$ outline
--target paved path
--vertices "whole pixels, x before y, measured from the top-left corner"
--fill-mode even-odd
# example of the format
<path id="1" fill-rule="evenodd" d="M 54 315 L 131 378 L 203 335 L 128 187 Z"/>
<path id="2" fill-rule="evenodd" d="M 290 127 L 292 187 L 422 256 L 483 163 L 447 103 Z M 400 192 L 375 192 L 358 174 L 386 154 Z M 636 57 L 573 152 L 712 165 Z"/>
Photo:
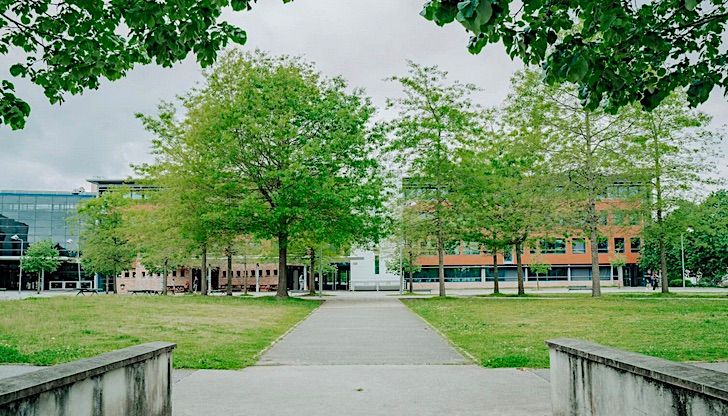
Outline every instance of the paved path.
<path id="1" fill-rule="evenodd" d="M 188 375 L 175 384 L 173 391 L 174 416 L 201 415 L 438 415 L 472 415 L 537 416 L 550 414 L 549 387 L 547 381 L 537 373 L 512 369 L 485 369 L 475 365 L 461 355 L 421 319 L 411 312 L 394 297 L 360 295 L 330 299 L 264 355 L 256 366 L 239 371 L 197 371 Z"/>

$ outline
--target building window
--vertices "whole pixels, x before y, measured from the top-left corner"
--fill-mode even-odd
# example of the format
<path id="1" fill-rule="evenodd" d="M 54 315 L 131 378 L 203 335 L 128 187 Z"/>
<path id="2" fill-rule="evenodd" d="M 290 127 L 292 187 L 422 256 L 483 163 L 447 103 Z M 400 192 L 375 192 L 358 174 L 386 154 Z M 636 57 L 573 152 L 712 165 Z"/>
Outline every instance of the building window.
<path id="1" fill-rule="evenodd" d="M 237 278 L 241 277 L 241 272 L 242 271 L 238 270 L 236 272 L 236 277 L 239 277 Z"/>
<path id="2" fill-rule="evenodd" d="M 146 272 L 144 271 L 142 271 L 142 277 L 146 277 Z"/>
<path id="3" fill-rule="evenodd" d="M 271 271 L 270 269 L 266 269 L 266 276 L 270 276 L 271 275 Z"/>
<path id="4" fill-rule="evenodd" d="M 598 253 L 608 253 L 609 251 L 609 240 L 605 237 L 599 237 L 598 240 Z"/>
<path id="5" fill-rule="evenodd" d="M 176 277 L 177 273 L 176 270 L 173 270 L 172 272 L 172 276 L 175 277 Z"/>
<path id="6" fill-rule="evenodd" d="M 380 257 L 379 255 L 375 255 L 374 260 L 374 274 L 379 274 L 380 272 Z"/>
<path id="7" fill-rule="evenodd" d="M 273 271 L 273 275 L 276 276 L 278 275 L 278 273 L 277 269 L 274 269 Z"/>
<path id="8" fill-rule="evenodd" d="M 630 252 L 635 253 L 639 253 L 640 251 L 641 245 L 641 241 L 639 237 L 633 237 L 631 238 L 630 239 Z"/>
<path id="9" fill-rule="evenodd" d="M 582 254 L 586 253 L 586 243 L 584 238 L 576 238 L 572 239 L 572 253 L 575 254 Z"/>
<path id="10" fill-rule="evenodd" d="M 185 277 L 185 271 L 183 268 L 180 272 L 180 277 Z"/>
<path id="11" fill-rule="evenodd" d="M 564 254 L 566 251 L 566 247 L 565 243 L 563 239 L 554 239 L 552 240 L 541 240 L 540 245 L 542 254 L 543 253 L 560 254 Z"/>
<path id="12" fill-rule="evenodd" d="M 127 277 L 128 278 L 130 274 L 129 271 L 127 271 L 124 273 L 124 277 Z"/>
<path id="13" fill-rule="evenodd" d="M 620 210 L 618 210 L 614 212 L 613 217 L 613 224 L 618 225 L 623 225 L 625 221 L 625 212 Z"/>
<path id="14" fill-rule="evenodd" d="M 132 272 L 132 277 L 134 277 L 135 279 L 136 275 L 136 272 L 134 272 L 136 271 Z"/>
<path id="15" fill-rule="evenodd" d="M 624 253 L 625 251 L 625 239 L 623 238 L 614 238 L 614 243 L 615 253 Z"/>
<path id="16" fill-rule="evenodd" d="M 224 276 L 222 277 L 227 277 L 227 272 L 225 271 L 223 271 L 222 275 Z"/>
<path id="17" fill-rule="evenodd" d="M 504 263 L 512 263 L 513 261 L 513 255 L 512 251 L 506 251 L 503 253 Z"/>

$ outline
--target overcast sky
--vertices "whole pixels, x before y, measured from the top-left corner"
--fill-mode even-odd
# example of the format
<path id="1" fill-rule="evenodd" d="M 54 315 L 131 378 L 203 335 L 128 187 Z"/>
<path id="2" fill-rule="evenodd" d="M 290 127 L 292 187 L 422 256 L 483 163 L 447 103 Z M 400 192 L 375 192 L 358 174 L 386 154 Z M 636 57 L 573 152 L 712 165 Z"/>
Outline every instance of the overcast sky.
<path id="1" fill-rule="evenodd" d="M 452 77 L 481 86 L 484 90 L 476 99 L 487 105 L 498 105 L 508 93 L 510 77 L 522 64 L 510 60 L 499 45 L 491 46 L 478 56 L 472 56 L 466 51 L 467 34 L 454 24 L 442 29 L 418 16 L 424 0 L 298 0 L 285 5 L 276 0 L 265 0 L 256 4 L 251 12 L 229 14 L 228 19 L 247 30 L 249 42 L 242 48 L 248 50 L 258 48 L 277 54 L 301 55 L 314 62 L 327 75 L 343 75 L 352 86 L 363 87 L 378 105 L 383 105 L 385 97 L 396 94 L 396 87 L 382 79 L 406 71 L 406 60 L 410 59 L 423 64 L 436 64 L 449 71 Z M 157 104 L 187 90 L 201 80 L 201 72 L 194 60 L 188 60 L 170 69 L 149 66 L 136 68 L 124 79 L 76 97 L 69 96 L 63 105 L 50 106 L 39 88 L 20 81 L 16 83 L 19 95 L 30 102 L 33 111 L 25 130 L 13 132 L 0 126 L 0 189 L 67 190 L 88 185 L 85 180 L 92 177 L 121 178 L 132 174 L 128 164 L 150 160 L 149 151 L 150 136 L 134 117 L 135 112 L 153 113 Z M 714 127 L 728 123 L 728 103 L 719 91 L 714 91 L 710 100 L 700 108 L 714 117 Z M 0 57 L 0 68 L 8 70 L 10 57 Z M 719 163 L 723 176 L 728 176 L 726 158 Z M 728 142 L 724 142 L 723 149 L 728 151 Z"/>

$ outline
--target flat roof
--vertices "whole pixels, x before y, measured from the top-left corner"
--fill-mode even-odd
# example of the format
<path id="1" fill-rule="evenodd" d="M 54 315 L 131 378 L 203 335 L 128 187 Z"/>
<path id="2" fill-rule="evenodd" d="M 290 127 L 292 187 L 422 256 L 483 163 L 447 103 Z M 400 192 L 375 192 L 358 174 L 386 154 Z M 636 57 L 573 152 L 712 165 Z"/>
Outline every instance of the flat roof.
<path id="1" fill-rule="evenodd" d="M 96 197 L 98 193 L 92 192 L 53 191 L 27 190 L 0 190 L 0 195 L 12 195 L 35 196 L 69 196 L 92 197 Z"/>

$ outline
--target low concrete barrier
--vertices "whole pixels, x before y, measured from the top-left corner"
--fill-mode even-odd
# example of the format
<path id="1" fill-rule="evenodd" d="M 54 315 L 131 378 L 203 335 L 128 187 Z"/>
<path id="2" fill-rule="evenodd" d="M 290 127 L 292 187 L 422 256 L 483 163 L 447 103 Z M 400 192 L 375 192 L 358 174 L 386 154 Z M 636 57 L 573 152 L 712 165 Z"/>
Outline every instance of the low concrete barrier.
<path id="1" fill-rule="evenodd" d="M 164 342 L 153 342 L 118 350 L 91 358 L 41 369 L 37 371 L 0 380 L 0 416 L 132 416 L 171 416 L 171 390 L 172 352 L 176 345 Z"/>
<path id="2" fill-rule="evenodd" d="M 728 416 L 728 374 L 693 366 L 611 348 L 589 342 L 569 339 L 557 339 L 546 342 L 550 349 L 550 378 L 553 416 L 614 416 L 629 415 L 666 416 L 678 415 L 683 416 Z"/>

